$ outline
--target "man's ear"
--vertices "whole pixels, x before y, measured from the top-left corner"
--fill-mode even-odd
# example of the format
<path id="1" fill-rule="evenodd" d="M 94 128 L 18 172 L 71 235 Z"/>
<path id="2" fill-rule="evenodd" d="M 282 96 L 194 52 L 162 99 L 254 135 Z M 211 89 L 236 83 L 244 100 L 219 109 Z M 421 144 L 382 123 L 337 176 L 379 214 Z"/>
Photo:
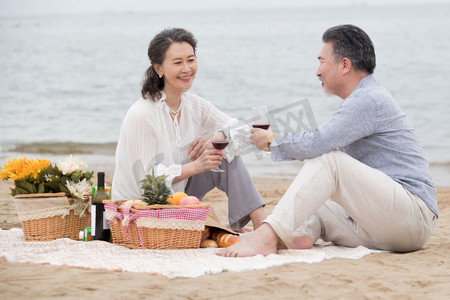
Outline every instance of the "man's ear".
<path id="1" fill-rule="evenodd" d="M 344 57 L 341 62 L 342 64 L 342 75 L 344 75 L 348 73 L 349 73 L 352 68 L 352 64 L 351 60 L 346 57 Z"/>

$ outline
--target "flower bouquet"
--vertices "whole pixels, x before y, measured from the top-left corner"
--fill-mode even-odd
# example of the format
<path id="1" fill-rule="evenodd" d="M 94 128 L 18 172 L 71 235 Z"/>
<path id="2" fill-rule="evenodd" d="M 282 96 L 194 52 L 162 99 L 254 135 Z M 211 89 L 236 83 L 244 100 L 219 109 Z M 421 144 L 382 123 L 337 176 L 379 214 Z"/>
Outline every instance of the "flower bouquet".
<path id="1" fill-rule="evenodd" d="M 88 166 L 77 158 L 70 155 L 63 161 L 52 165 L 49 160 L 39 159 L 16 158 L 3 165 L 0 174 L 1 179 L 14 181 L 14 186 L 11 190 L 11 194 L 14 198 L 18 214 L 24 233 L 25 239 L 29 241 L 40 241 L 53 240 L 59 238 L 68 238 L 77 239 L 80 231 L 90 224 L 89 197 L 92 187 L 91 179 L 94 171 L 84 171 Z"/>
<path id="2" fill-rule="evenodd" d="M 14 196 L 22 194 L 49 193 L 58 193 L 62 192 L 69 196 L 82 199 L 89 195 L 93 184 L 90 180 L 93 175 L 93 171 L 89 172 L 83 172 L 87 165 L 75 157 L 68 155 L 65 161 L 56 163 L 53 167 L 49 160 L 41 159 L 30 159 L 18 157 L 8 161 L 8 165 L 3 165 L 0 174 L 0 179 L 9 180 L 13 180 L 16 186 L 11 189 L 11 195 Z"/>

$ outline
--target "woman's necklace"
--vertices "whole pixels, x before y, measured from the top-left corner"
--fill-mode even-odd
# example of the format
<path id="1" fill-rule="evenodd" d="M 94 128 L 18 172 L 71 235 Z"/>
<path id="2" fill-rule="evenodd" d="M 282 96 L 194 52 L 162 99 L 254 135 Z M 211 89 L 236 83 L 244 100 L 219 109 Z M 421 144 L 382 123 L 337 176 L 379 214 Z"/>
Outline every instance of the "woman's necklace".
<path id="1" fill-rule="evenodd" d="M 169 111 L 169 112 L 174 119 L 177 119 L 181 109 L 181 105 L 180 105 L 177 110 L 178 111 L 173 111 L 168 105 Z"/>
<path id="2" fill-rule="evenodd" d="M 181 102 L 180 104 L 177 110 L 177 111 L 172 110 L 167 103 L 166 104 L 169 109 L 169 113 L 171 116 L 173 120 L 174 128 L 175 126 L 176 142 L 177 146 L 180 147 L 181 143 L 181 136 L 179 127 L 179 123 L 178 118 L 180 113 L 181 107 Z"/>

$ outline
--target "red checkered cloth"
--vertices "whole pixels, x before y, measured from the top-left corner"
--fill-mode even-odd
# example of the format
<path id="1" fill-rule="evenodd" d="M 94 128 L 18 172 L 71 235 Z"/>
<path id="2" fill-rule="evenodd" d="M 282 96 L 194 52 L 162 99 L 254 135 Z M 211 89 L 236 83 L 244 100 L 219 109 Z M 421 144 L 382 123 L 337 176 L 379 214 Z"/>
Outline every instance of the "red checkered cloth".
<path id="1" fill-rule="evenodd" d="M 137 210 L 136 213 L 139 217 L 151 218 L 166 219 L 193 220 L 191 221 L 198 220 L 202 221 L 205 220 L 209 212 L 209 208 L 180 208 L 178 209 L 157 209 L 141 210 Z"/>
<path id="2" fill-rule="evenodd" d="M 124 219 L 124 216 L 128 216 L 132 213 L 130 211 L 131 207 L 123 207 L 123 213 L 120 213 L 117 208 L 118 208 L 118 206 L 114 204 L 112 204 L 106 203 L 105 205 L 104 203 L 105 210 L 107 210 L 111 211 L 115 213 L 114 217 L 110 220 L 109 221 L 108 223 L 111 224 L 116 218 L 122 220 Z"/>

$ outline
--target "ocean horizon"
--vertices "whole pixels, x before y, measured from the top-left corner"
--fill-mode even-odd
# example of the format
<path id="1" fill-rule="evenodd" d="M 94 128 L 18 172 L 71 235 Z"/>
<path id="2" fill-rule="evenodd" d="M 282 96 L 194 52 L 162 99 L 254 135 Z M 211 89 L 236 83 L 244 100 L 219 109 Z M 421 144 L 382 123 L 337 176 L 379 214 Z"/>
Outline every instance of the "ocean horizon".
<path id="1" fill-rule="evenodd" d="M 0 164 L 5 164 L 7 160 L 17 156 L 40 157 L 57 160 L 68 154 L 80 155 L 91 167 L 114 164 L 114 152 L 122 120 L 128 109 L 140 96 L 140 87 L 144 73 L 148 66 L 147 47 L 152 37 L 166 27 L 183 27 L 191 31 L 198 40 L 198 55 L 199 68 L 194 86 L 189 92 L 198 94 L 228 114 L 242 120 L 248 120 L 251 106 L 265 104 L 273 112 L 307 98 L 314 120 L 319 126 L 323 124 L 340 105 L 341 99 L 325 95 L 315 74 L 318 65 L 317 56 L 322 45 L 321 36 L 326 29 L 337 24 L 351 23 L 360 27 L 370 35 L 374 43 L 377 56 L 377 66 L 374 77 L 392 93 L 412 123 L 429 162 L 435 185 L 450 185 L 450 108 L 447 104 L 450 98 L 446 79 L 450 73 L 450 42 L 448 36 L 450 4 L 430 5 L 378 6 L 258 9 L 144 13 L 114 13 L 82 15 L 59 15 L 32 17 L 0 17 L 0 75 Z M 243 156 L 253 177 L 292 177 L 298 172 L 299 163 L 273 163 L 268 159 L 258 160 L 251 150 Z"/>

